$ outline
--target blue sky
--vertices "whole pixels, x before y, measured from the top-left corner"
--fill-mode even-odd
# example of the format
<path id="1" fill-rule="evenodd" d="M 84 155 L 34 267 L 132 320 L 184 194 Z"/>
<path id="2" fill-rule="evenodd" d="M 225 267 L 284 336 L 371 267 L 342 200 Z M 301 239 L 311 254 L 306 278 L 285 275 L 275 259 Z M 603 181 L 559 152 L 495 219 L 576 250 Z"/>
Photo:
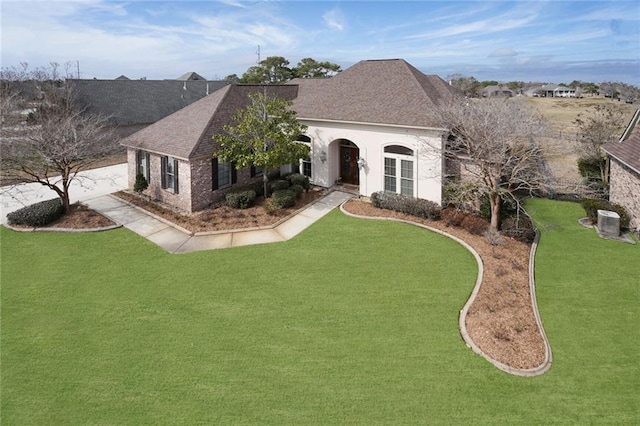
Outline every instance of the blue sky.
<path id="1" fill-rule="evenodd" d="M 343 69 L 363 59 L 403 58 L 427 74 L 437 74 L 444 78 L 453 74 L 505 81 L 517 80 L 568 83 L 574 79 L 593 82 L 620 81 L 640 86 L 640 1 L 603 1 L 304 1 L 132 1 L 122 2 L 94 0 L 36 2 L 1 0 L 2 67 L 28 62 L 31 68 L 54 62 L 63 63 L 79 61 L 81 78 L 114 78 L 122 74 L 134 79 L 144 77 L 151 79 L 175 78 L 188 71 L 195 71 L 209 79 L 222 78 L 233 73 L 240 75 L 257 61 L 256 51 L 259 44 L 262 59 L 268 56 L 284 56 L 294 65 L 304 56 L 339 63 Z"/>

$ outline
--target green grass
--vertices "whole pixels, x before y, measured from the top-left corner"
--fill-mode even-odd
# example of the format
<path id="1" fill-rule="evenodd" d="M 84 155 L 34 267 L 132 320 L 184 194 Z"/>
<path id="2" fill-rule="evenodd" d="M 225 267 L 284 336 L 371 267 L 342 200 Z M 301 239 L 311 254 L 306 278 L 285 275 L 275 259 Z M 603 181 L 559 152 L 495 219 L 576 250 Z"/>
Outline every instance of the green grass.
<path id="1" fill-rule="evenodd" d="M 607 282 L 575 283 L 575 273 L 560 284 L 555 274 L 566 272 L 549 250 L 558 250 L 553 231 L 543 236 L 539 266 L 541 302 L 556 361 L 549 373 L 537 378 L 519 378 L 502 373 L 466 348 L 457 330 L 457 317 L 475 282 L 475 260 L 461 246 L 439 235 L 403 224 L 352 219 L 335 211 L 289 242 L 172 256 L 125 229 L 95 234 L 23 234 L 1 229 L 2 424 L 160 424 L 237 423 L 241 424 L 414 423 L 450 424 L 638 422 L 638 357 L 631 353 L 636 344 L 630 337 L 638 323 L 637 289 L 628 279 L 637 269 L 610 287 Z M 610 245 L 619 260 L 638 260 L 639 246 Z M 568 317 L 569 312 L 589 308 L 588 325 Z M 574 285 L 583 293 L 573 302 Z M 588 241 L 595 246 L 606 243 L 596 238 Z M 590 280 L 593 276 L 583 270 L 580 276 Z M 546 204 L 532 205 L 541 212 Z M 557 219 L 540 216 L 550 224 Z"/>

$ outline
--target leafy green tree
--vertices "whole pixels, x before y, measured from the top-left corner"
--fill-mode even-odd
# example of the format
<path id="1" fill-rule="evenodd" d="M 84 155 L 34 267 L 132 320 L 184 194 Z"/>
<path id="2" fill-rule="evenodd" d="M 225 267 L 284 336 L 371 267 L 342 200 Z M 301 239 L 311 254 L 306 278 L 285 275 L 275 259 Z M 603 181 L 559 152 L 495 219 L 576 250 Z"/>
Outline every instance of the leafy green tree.
<path id="1" fill-rule="evenodd" d="M 242 76 L 238 81 L 242 83 L 253 84 L 281 84 L 293 78 L 293 73 L 292 69 L 288 67 L 289 61 L 283 57 L 277 56 L 271 56 L 261 61 L 259 65 L 250 67 Z"/>
<path id="2" fill-rule="evenodd" d="M 222 80 L 234 83 L 236 83 L 240 82 L 240 77 L 238 77 L 238 75 L 236 73 L 228 75 Z"/>
<path id="3" fill-rule="evenodd" d="M 297 67 L 293 71 L 296 77 L 305 78 L 323 78 L 330 77 L 341 71 L 340 65 L 326 61 L 322 62 L 318 62 L 312 58 L 304 58 L 298 62 Z"/>
<path id="4" fill-rule="evenodd" d="M 307 146 L 296 141 L 298 137 L 306 131 L 307 127 L 297 121 L 296 114 L 291 108 L 291 101 L 275 97 L 270 97 L 265 93 L 259 93 L 249 94 L 250 103 L 247 107 L 238 111 L 233 117 L 232 124 L 224 126 L 223 132 L 214 136 L 214 140 L 219 143 L 220 148 L 214 152 L 214 156 L 218 156 L 226 161 L 235 163 L 237 167 L 255 166 L 263 169 L 264 194 L 268 195 L 268 172 L 284 164 L 298 162 L 300 158 L 308 158 L 309 151 Z"/>

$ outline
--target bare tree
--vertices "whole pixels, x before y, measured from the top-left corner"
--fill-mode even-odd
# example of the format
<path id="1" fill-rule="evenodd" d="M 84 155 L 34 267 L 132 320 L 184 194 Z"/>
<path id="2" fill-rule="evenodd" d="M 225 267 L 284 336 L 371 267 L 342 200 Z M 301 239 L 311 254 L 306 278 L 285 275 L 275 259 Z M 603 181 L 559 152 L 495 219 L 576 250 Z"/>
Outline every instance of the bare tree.
<path id="1" fill-rule="evenodd" d="M 517 99 L 490 98 L 488 99 L 456 99 L 450 104 L 440 106 L 434 111 L 444 128 L 451 129 L 445 152 L 447 160 L 460 166 L 461 182 L 470 181 L 475 185 L 462 186 L 463 190 L 472 190 L 488 196 L 491 210 L 491 229 L 497 230 L 499 225 L 501 201 L 511 199 L 517 201 L 516 193 L 523 191 L 532 191 L 542 188 L 545 180 L 543 153 L 535 137 L 546 133 L 546 124 L 538 112 Z"/>
<path id="2" fill-rule="evenodd" d="M 69 189 L 71 182 L 79 177 L 80 172 L 90 169 L 98 161 L 120 149 L 117 139 L 105 118 L 84 113 L 74 106 L 72 90 L 70 86 L 58 87 L 55 83 L 46 87 L 44 98 L 33 105 L 29 118 L 17 131 L 10 134 L 3 134 L 1 155 L 3 174 L 18 181 L 39 183 L 53 190 L 60 197 L 64 212 L 68 210 L 70 204 Z"/>
<path id="3" fill-rule="evenodd" d="M 603 145 L 617 140 L 623 131 L 625 122 L 625 113 L 621 108 L 615 105 L 595 105 L 586 113 L 580 113 L 574 121 L 578 128 L 578 140 L 581 152 L 581 156 L 579 163 L 584 162 L 588 168 L 590 166 L 599 171 L 601 182 L 608 182 L 606 154 L 602 149 Z"/>

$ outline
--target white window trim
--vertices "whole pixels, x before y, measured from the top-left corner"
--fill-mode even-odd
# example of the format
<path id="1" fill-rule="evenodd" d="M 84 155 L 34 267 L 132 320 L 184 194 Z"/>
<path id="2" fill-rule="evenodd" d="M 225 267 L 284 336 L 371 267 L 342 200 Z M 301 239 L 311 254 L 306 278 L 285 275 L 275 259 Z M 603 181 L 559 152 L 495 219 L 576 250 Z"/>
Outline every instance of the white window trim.
<path id="1" fill-rule="evenodd" d="M 413 183 L 412 186 L 412 197 L 417 198 L 417 174 L 418 168 L 417 153 L 417 149 L 400 143 L 391 143 L 383 146 L 382 149 L 382 162 L 381 166 L 382 186 L 382 190 L 386 192 L 385 185 L 386 174 L 385 171 L 385 158 L 396 159 L 396 173 L 395 177 L 396 181 L 396 189 L 395 193 L 401 194 L 402 186 L 401 164 L 402 160 L 411 161 L 413 166 L 412 173 L 413 177 L 412 178 Z M 400 146 L 412 150 L 413 155 L 408 155 L 389 153 L 384 151 L 387 146 Z"/>

